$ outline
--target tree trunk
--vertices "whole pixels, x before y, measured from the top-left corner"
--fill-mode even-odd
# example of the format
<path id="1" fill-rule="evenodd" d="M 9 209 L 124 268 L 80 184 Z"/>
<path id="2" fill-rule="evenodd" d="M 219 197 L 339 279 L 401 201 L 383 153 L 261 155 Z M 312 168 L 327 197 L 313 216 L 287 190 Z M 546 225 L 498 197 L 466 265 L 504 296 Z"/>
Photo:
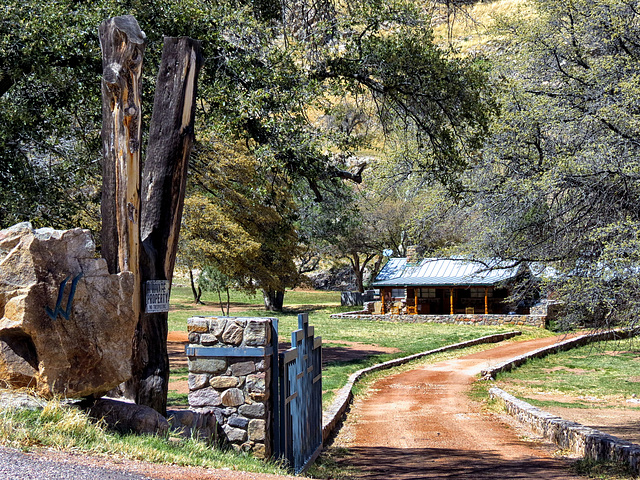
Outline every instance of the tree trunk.
<path id="1" fill-rule="evenodd" d="M 371 272 L 371 279 L 375 279 L 380 272 L 382 264 L 382 262 L 385 257 L 381 255 L 377 255 L 377 257 Z"/>
<path id="2" fill-rule="evenodd" d="M 227 303 L 226 308 L 226 313 L 227 317 L 229 315 L 230 307 L 230 290 L 228 286 L 226 288 Z"/>
<path id="3" fill-rule="evenodd" d="M 102 80 L 103 122 L 102 128 L 103 160 L 102 168 L 103 172 L 101 211 L 102 220 L 101 251 L 111 274 L 127 271 L 134 272 L 134 313 L 140 312 L 139 257 L 140 225 L 140 156 L 141 134 L 141 79 L 142 61 L 146 38 L 133 16 L 122 16 L 106 20 L 98 27 L 102 52 L 103 76 Z"/>
<path id="4" fill-rule="evenodd" d="M 190 284 L 195 304 L 203 304 L 200 299 L 201 299 L 202 291 L 201 287 L 198 285 L 197 289 L 195 283 L 195 282 L 193 274 L 193 270 L 189 267 Z"/>
<path id="5" fill-rule="evenodd" d="M 284 291 L 268 290 L 263 290 L 263 293 L 265 308 L 268 311 L 283 312 Z"/>
<path id="6" fill-rule="evenodd" d="M 351 263 L 355 278 L 355 287 L 358 292 L 364 292 L 363 277 L 363 273 L 365 265 L 361 266 L 359 253 L 354 252 L 350 258 L 350 263 Z"/>
<path id="7" fill-rule="evenodd" d="M 142 282 L 150 280 L 172 280 L 185 192 L 188 162 L 194 138 L 196 79 L 203 62 L 200 42 L 187 38 L 173 38 L 165 37 L 162 58 L 157 81 L 153 112 L 151 120 L 148 149 L 143 175 L 142 194 L 141 239 L 142 245 L 140 274 Z M 166 414 L 166 404 L 169 374 L 169 364 L 166 344 L 168 331 L 167 312 L 157 313 L 144 313 L 140 315 L 134 340 L 133 367 L 133 377 L 125 386 L 125 394 L 138 404 L 150 406 L 162 414 Z"/>
<path id="8" fill-rule="evenodd" d="M 354 271 L 355 275 L 356 290 L 361 293 L 365 292 L 364 291 L 364 285 L 363 278 L 364 274 L 362 270 L 359 269 Z"/>
<path id="9" fill-rule="evenodd" d="M 364 260 L 365 261 L 361 261 L 360 254 L 354 251 L 348 258 L 351 264 L 352 268 L 355 278 L 355 287 L 358 292 L 363 293 L 364 291 L 364 275 L 366 268 L 368 264 L 372 259 L 376 257 L 376 254 L 366 254 Z"/>
<path id="10" fill-rule="evenodd" d="M 217 292 L 219 299 L 219 305 L 221 309 L 222 315 L 225 316 L 224 304 L 223 303 L 221 295 L 221 289 L 218 287 L 216 287 Z"/>

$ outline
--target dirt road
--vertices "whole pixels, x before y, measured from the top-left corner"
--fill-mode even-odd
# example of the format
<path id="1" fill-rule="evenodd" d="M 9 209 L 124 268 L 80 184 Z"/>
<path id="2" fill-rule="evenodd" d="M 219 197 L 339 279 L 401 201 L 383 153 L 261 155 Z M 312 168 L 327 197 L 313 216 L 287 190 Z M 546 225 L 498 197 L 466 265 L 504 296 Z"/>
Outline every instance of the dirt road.
<path id="1" fill-rule="evenodd" d="M 480 405 L 470 400 L 466 394 L 478 373 L 484 368 L 532 350 L 558 342 L 559 338 L 547 338 L 530 341 L 504 344 L 486 351 L 420 368 L 381 379 L 374 384 L 372 393 L 357 399 L 351 410 L 348 421 L 336 440 L 335 446 L 347 446 L 350 453 L 340 461 L 359 470 L 356 478 L 409 480 L 418 479 L 571 479 L 584 478 L 570 475 L 567 459 L 555 458 L 549 445 L 521 440 L 515 429 L 506 425 L 496 416 L 480 412 Z"/>

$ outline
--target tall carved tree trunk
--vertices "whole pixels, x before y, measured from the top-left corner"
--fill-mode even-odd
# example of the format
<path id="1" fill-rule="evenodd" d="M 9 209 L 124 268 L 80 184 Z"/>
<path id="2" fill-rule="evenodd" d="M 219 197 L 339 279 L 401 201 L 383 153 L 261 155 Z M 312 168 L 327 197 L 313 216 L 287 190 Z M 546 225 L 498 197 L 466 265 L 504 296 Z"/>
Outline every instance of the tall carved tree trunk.
<path id="1" fill-rule="evenodd" d="M 142 61 L 146 38 L 133 16 L 122 16 L 106 20 L 98 27 L 103 56 L 102 101 L 103 122 L 102 129 L 103 155 L 103 177 L 101 211 L 102 217 L 101 252 L 112 274 L 124 271 L 133 271 L 135 280 L 133 304 L 136 315 L 141 309 L 139 274 L 140 226 L 140 156 L 141 134 L 141 81 Z"/>
<path id="2" fill-rule="evenodd" d="M 189 38 L 171 38 L 165 37 L 162 59 L 158 76 L 146 158 L 143 175 L 142 196 L 141 235 L 142 246 L 140 271 L 142 283 L 150 280 L 167 280 L 171 282 L 174 268 L 186 185 L 188 162 L 194 139 L 196 80 L 203 63 L 200 42 Z M 141 312 L 134 341 L 133 378 L 126 384 L 125 394 L 140 404 L 149 406 L 165 415 L 169 373 L 169 366 L 166 343 L 168 330 L 167 313 L 151 313 Z"/>
<path id="3" fill-rule="evenodd" d="M 145 313 L 142 301 L 142 285 L 149 280 L 172 280 L 185 191 L 188 161 L 194 138 L 196 79 L 203 62 L 200 42 L 187 38 L 165 38 L 162 60 L 158 77 L 149 137 L 148 154 L 143 175 L 142 206 L 140 199 L 141 90 L 140 82 L 145 36 L 134 17 L 124 16 L 106 20 L 99 28 L 103 57 L 103 131 L 102 252 L 111 273 L 130 270 L 135 274 L 136 284 L 133 299 L 134 310 L 139 318 L 133 343 L 132 378 L 124 386 L 125 396 L 165 414 L 169 373 L 167 349 L 167 313 Z"/>

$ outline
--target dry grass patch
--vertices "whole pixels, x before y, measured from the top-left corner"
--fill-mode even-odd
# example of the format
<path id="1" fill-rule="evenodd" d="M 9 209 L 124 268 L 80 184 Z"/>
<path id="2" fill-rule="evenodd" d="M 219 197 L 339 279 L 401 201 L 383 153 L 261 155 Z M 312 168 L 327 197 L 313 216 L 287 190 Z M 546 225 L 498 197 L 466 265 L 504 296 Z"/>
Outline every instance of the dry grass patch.
<path id="1" fill-rule="evenodd" d="M 470 54 L 493 49 L 495 42 L 500 38 L 494 28 L 497 19 L 509 16 L 526 17 L 534 13 L 524 0 L 497 0 L 492 2 L 478 2 L 471 5 L 461 6 L 449 12 L 444 5 L 440 4 L 434 9 L 434 33 L 436 42 L 445 47 L 451 45 L 462 54 Z"/>

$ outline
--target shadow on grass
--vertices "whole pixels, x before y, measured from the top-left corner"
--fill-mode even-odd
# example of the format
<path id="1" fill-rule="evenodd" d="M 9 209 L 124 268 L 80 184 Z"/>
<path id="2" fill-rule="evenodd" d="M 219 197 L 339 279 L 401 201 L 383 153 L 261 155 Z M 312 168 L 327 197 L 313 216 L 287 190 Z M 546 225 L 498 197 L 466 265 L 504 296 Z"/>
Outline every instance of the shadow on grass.
<path id="1" fill-rule="evenodd" d="M 171 305 L 170 311 L 214 311 L 216 310 L 221 311 L 220 306 L 217 302 L 207 302 L 199 304 L 191 303 L 175 303 Z M 237 302 L 232 302 L 228 305 L 232 308 L 240 308 L 249 310 L 256 309 L 260 309 L 264 310 L 264 306 L 259 304 L 252 304 Z M 226 310 L 226 302 L 224 305 Z"/>
<path id="2" fill-rule="evenodd" d="M 380 357 L 381 352 L 375 349 L 359 348 L 335 347 L 323 346 L 323 366 L 362 365 L 363 368 L 372 362 L 367 361 L 374 357 Z"/>
<path id="3" fill-rule="evenodd" d="M 323 369 L 327 367 L 339 367 L 351 365 L 360 366 L 364 368 L 372 364 L 384 361 L 392 356 L 374 348 L 337 346 L 328 346 L 332 344 L 322 344 L 322 361 Z M 279 342 L 279 351 L 282 352 L 290 348 L 291 343 L 285 342 Z M 394 356 L 403 356 L 404 352 L 399 352 Z"/>

